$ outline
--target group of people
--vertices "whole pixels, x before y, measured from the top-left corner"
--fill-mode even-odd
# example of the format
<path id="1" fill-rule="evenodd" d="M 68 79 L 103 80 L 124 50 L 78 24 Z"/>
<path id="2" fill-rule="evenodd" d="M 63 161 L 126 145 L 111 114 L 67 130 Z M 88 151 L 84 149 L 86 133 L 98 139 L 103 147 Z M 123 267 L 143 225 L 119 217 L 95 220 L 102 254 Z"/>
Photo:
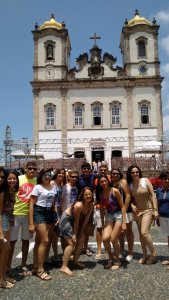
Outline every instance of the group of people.
<path id="1" fill-rule="evenodd" d="M 24 276 L 35 275 L 39 278 L 46 281 L 50 280 L 51 276 L 45 269 L 45 262 L 51 261 L 56 263 L 58 258 L 58 242 L 60 238 L 63 255 L 60 271 L 66 275 L 74 275 L 69 264 L 70 260 L 74 266 L 81 269 L 85 268 L 85 264 L 79 260 L 81 253 L 88 255 L 94 255 L 88 245 L 89 237 L 96 233 L 97 251 L 95 255 L 96 260 L 102 259 L 102 242 L 109 259 L 103 268 L 115 270 L 120 269 L 122 258 L 131 263 L 133 258 L 134 236 L 132 225 L 132 221 L 136 221 L 140 238 L 142 254 L 139 264 L 154 264 L 157 260 L 157 252 L 150 234 L 151 226 L 155 219 L 168 239 L 169 247 L 169 171 L 162 171 L 160 176 L 162 185 L 154 194 L 153 187 L 149 179 L 142 176 L 142 171 L 138 165 L 129 166 L 124 180 L 123 174 L 119 168 L 114 168 L 109 172 L 106 162 L 101 164 L 97 174 L 91 172 L 91 165 L 87 162 L 82 163 L 80 175 L 77 169 L 69 170 L 68 175 L 64 169 L 58 169 L 53 172 L 49 169 L 37 170 L 36 161 L 28 161 L 25 167 L 25 174 L 19 176 L 14 170 L 7 171 L 0 166 L 0 288 L 12 289 L 16 282 L 12 274 L 12 260 L 17 239 L 21 228 L 22 256 L 20 271 Z M 32 238 L 35 232 L 35 243 L 33 253 L 33 266 L 31 272 L 27 267 L 27 262 L 29 247 L 29 242 Z M 128 245 L 128 254 L 124 258 L 124 243 L 126 237 Z M 169 265 L 169 260 L 162 261 L 162 265 Z M 49 257 L 51 246 L 53 250 L 53 256 Z"/>

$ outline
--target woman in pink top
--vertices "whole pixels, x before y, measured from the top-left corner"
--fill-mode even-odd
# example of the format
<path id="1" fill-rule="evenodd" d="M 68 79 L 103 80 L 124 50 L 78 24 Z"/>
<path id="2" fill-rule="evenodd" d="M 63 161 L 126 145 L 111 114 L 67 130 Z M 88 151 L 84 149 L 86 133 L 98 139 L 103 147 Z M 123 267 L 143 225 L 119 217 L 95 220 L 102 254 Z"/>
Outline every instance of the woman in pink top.
<path id="1" fill-rule="evenodd" d="M 108 179 L 107 175 L 100 175 L 96 189 L 96 198 L 100 203 L 101 214 L 103 233 L 103 241 L 104 245 L 109 257 L 108 263 L 105 265 L 105 269 L 112 268 L 110 269 L 114 270 L 118 269 L 121 265 L 119 257 L 120 249 L 118 241 L 121 230 L 126 230 L 126 218 L 125 207 L 120 193 L 117 188 L 112 188 Z M 113 244 L 115 255 L 115 260 L 113 266 L 113 255 L 111 251 L 111 247 L 110 240 Z"/>

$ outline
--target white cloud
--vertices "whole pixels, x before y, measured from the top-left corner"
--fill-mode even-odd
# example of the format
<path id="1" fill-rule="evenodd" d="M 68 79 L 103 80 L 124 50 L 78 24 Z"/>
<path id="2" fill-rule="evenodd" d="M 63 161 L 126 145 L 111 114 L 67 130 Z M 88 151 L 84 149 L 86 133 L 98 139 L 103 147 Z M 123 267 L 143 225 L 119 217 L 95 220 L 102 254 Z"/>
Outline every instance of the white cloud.
<path id="1" fill-rule="evenodd" d="M 161 72 L 167 75 L 168 73 L 169 75 L 169 63 L 162 65 L 161 68 Z"/>
<path id="2" fill-rule="evenodd" d="M 163 48 L 164 48 L 168 55 L 169 55 L 169 36 L 166 37 L 162 39 L 161 39 L 160 43 Z"/>
<path id="3" fill-rule="evenodd" d="M 169 23 L 169 12 L 161 11 L 158 13 L 157 14 L 155 17 L 158 21 L 159 20 L 164 23 Z"/>
<path id="4" fill-rule="evenodd" d="M 169 134 L 169 114 L 164 116 L 163 117 L 163 126 L 164 134 Z"/>

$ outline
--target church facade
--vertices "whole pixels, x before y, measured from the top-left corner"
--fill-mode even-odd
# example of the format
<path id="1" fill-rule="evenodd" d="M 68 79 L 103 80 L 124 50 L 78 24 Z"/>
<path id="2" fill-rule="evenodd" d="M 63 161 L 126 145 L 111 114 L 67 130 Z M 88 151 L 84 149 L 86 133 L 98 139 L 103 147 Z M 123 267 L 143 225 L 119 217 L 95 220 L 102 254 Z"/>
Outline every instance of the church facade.
<path id="1" fill-rule="evenodd" d="M 126 20 L 122 29 L 120 43 L 122 58 L 122 66 L 116 65 L 116 58 L 111 54 L 106 52 L 102 54 L 102 50 L 97 45 L 97 35 L 93 36 L 94 45 L 89 52 L 80 54 L 76 61 L 78 66 L 71 69 L 69 61 L 71 52 L 71 45 L 68 31 L 63 23 L 57 22 L 52 14 L 50 21 L 45 22 L 40 26 L 36 24 L 33 31 L 34 47 L 34 61 L 33 70 L 34 76 L 32 81 L 34 110 L 34 139 L 39 151 L 44 153 L 46 159 L 52 159 L 64 157 L 85 157 L 89 162 L 101 160 L 107 161 L 111 168 L 111 158 L 132 156 L 133 151 L 153 139 L 157 140 L 163 135 L 162 112 L 161 86 L 162 78 L 160 74 L 160 65 L 158 49 L 158 26 L 155 19 L 151 22 L 144 18 L 136 11 L 134 16 L 130 21 Z"/>

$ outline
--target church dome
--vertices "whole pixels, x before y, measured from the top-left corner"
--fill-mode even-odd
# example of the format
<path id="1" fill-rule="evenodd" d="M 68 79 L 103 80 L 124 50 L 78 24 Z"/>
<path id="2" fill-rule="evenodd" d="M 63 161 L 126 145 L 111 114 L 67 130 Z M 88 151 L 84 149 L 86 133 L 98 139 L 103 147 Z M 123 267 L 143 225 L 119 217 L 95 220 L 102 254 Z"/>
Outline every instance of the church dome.
<path id="1" fill-rule="evenodd" d="M 142 17 L 141 18 L 137 9 L 135 12 L 135 14 L 134 18 L 129 21 L 128 21 L 127 25 L 130 26 L 139 25 L 137 24 L 142 24 L 151 25 L 151 24 L 146 18 Z"/>
<path id="2" fill-rule="evenodd" d="M 53 14 L 52 13 L 50 20 L 45 22 L 41 25 L 39 29 L 42 30 L 48 28 L 53 28 L 59 30 L 63 28 L 63 25 L 55 20 L 55 18 Z"/>

